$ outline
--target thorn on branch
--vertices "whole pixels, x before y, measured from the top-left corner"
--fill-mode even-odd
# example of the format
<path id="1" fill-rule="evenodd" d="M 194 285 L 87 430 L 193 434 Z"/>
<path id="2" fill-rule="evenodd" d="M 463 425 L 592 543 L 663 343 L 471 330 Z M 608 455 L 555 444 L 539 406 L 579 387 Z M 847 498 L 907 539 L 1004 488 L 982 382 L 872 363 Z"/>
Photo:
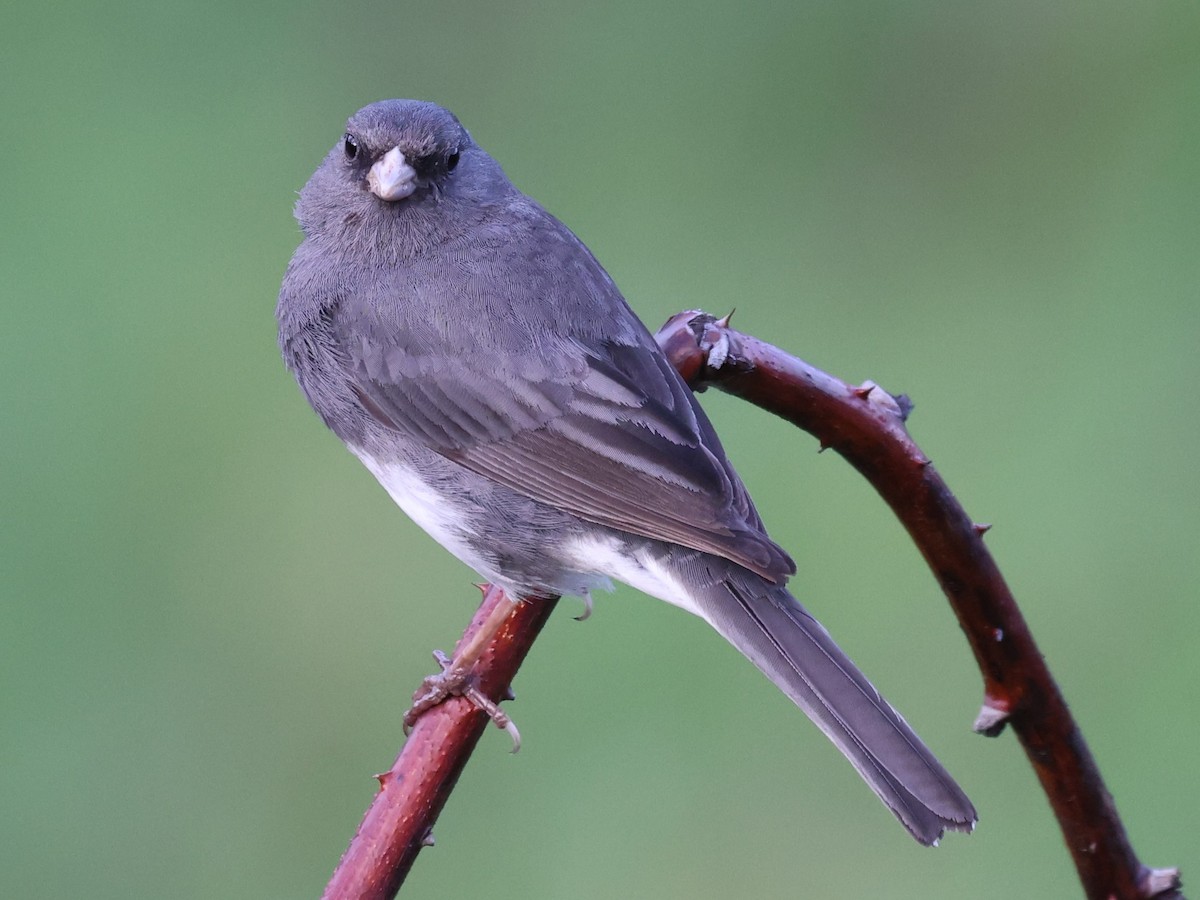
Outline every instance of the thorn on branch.
<path id="1" fill-rule="evenodd" d="M 993 527 L 991 523 L 973 523 L 973 529 L 977 535 L 981 536 L 987 533 Z"/>
<path id="2" fill-rule="evenodd" d="M 862 400 L 867 400 L 870 396 L 877 386 L 874 382 L 866 381 L 863 385 L 853 389 L 852 392 L 855 397 Z"/>
<path id="3" fill-rule="evenodd" d="M 1008 701 L 988 694 L 972 727 L 973 731 L 988 737 L 996 737 L 1001 734 L 1011 715 L 1011 706 Z M 1003 636 L 1001 631 L 997 640 L 1001 640 Z"/>
<path id="4" fill-rule="evenodd" d="M 850 388 L 851 394 L 857 399 L 869 402 L 879 409 L 893 416 L 902 423 L 906 421 L 913 407 L 912 401 L 905 394 L 894 395 L 879 386 L 875 381 L 867 379 L 860 386 Z"/>

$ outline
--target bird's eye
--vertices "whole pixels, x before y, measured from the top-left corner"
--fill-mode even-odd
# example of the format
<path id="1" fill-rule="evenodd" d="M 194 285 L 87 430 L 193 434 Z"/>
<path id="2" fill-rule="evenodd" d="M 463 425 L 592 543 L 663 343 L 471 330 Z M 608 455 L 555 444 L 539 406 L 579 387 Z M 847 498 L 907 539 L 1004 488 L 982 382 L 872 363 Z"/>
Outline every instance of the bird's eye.
<path id="1" fill-rule="evenodd" d="M 446 167 L 448 172 L 453 171 L 458 164 L 460 157 L 459 151 L 455 151 L 449 155 L 446 161 Z"/>
<path id="2" fill-rule="evenodd" d="M 346 158 L 351 161 L 355 160 L 359 153 L 360 147 L 358 139 L 350 133 L 345 133 L 343 140 L 344 142 L 343 147 Z"/>

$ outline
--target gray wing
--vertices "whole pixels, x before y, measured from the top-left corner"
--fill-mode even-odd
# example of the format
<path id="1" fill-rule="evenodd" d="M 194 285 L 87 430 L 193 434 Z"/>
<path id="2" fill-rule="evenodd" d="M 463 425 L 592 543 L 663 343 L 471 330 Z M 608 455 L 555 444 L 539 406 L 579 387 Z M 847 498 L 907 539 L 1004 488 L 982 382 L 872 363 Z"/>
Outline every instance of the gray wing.
<path id="1" fill-rule="evenodd" d="M 413 341 L 414 330 L 364 338 L 361 328 L 346 346 L 356 394 L 365 409 L 381 424 L 486 477 L 531 498 L 608 527 L 722 556 L 780 584 L 795 568 L 788 555 L 767 537 L 747 492 L 726 459 L 717 436 L 689 390 L 621 299 L 618 311 L 635 323 L 619 322 L 624 341 L 550 337 L 514 351 L 491 344 L 459 347 L 460 352 L 448 355 L 437 342 Z"/>

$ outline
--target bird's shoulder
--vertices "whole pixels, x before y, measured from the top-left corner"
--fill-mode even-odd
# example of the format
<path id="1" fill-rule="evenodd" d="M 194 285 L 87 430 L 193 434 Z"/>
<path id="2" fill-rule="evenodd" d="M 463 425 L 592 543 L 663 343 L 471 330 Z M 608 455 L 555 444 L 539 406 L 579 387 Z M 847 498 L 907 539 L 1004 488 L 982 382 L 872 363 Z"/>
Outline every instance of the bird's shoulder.
<path id="1" fill-rule="evenodd" d="M 337 328 L 352 339 L 352 352 L 366 356 L 403 354 L 415 361 L 435 357 L 471 358 L 483 354 L 497 370 L 521 369 L 551 341 L 563 366 L 579 368 L 586 357 L 607 342 L 647 347 L 649 337 L 607 271 L 574 233 L 530 198 L 517 195 L 435 250 L 404 261 L 353 262 L 338 280 L 339 299 L 332 317 Z"/>

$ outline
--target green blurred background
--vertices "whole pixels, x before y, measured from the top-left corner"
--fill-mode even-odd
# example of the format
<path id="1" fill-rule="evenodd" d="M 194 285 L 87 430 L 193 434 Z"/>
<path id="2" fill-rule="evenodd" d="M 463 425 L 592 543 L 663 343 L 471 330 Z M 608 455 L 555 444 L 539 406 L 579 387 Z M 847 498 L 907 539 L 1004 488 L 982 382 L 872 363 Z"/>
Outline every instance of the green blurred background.
<path id="1" fill-rule="evenodd" d="M 598 255 L 652 328 L 679 308 L 738 309 L 738 324 L 852 381 L 870 378 L 916 399 L 912 430 L 976 519 L 996 523 L 989 541 L 1082 725 L 1144 861 L 1196 873 L 1200 491 L 1196 381 L 1200 371 L 1200 21 L 1195 3 L 1147 3 L 571 4 L 231 4 L 9 4 L 0 31 L 6 146 L 0 239 L 6 317 L 0 332 L 0 391 L 4 460 L 0 483 L 0 894 L 7 897 L 317 897 L 401 740 L 399 718 L 435 647 L 450 647 L 476 604 L 470 573 L 411 525 L 309 410 L 276 354 L 273 309 L 281 273 L 299 237 L 290 209 L 297 191 L 359 105 L 392 95 L 434 99 L 454 109 L 518 184 L 570 224 Z M 980 808 L 978 832 L 919 849 L 802 716 L 703 624 L 621 588 L 582 626 L 560 609 L 516 682 L 523 753 L 489 731 L 412 875 L 405 897 L 1075 897 L 1078 885 L 1047 806 L 1014 739 L 972 736 L 981 680 L 951 614 L 904 533 L 859 478 L 808 438 L 725 396 L 704 398 L 776 538 L 798 558 L 796 589 L 937 751 Z"/>

